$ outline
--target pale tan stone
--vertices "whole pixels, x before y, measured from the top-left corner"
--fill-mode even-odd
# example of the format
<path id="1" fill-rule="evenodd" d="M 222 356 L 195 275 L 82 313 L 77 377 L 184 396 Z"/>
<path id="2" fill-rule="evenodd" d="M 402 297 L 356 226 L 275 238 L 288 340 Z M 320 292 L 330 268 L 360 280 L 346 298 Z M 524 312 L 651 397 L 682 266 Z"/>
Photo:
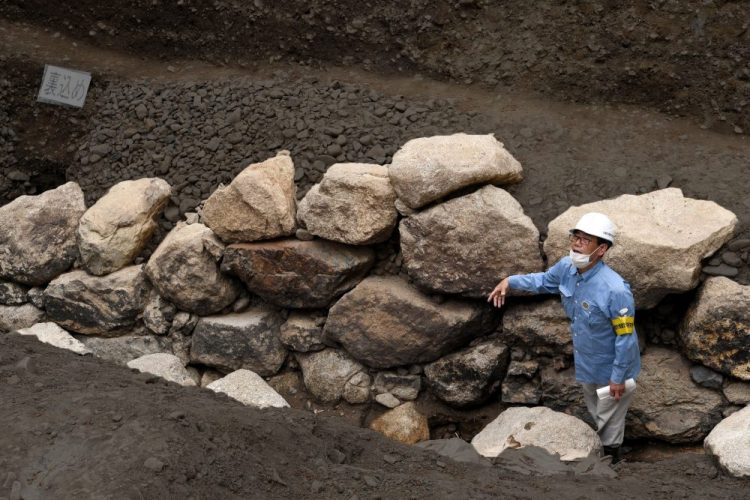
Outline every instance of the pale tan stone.
<path id="1" fill-rule="evenodd" d="M 701 260 L 711 255 L 732 237 L 738 222 L 736 215 L 711 201 L 685 198 L 679 188 L 668 188 L 638 196 L 626 195 L 571 208 L 550 222 L 544 248 L 551 265 L 569 252 L 569 231 L 583 214 L 589 212 L 600 212 L 609 216 L 618 229 L 615 245 L 606 254 L 605 261 L 631 284 L 637 308 L 651 308 L 668 294 L 684 292 L 698 286 L 701 269 Z"/>
<path id="2" fill-rule="evenodd" d="M 202 221 L 207 227 L 211 228 L 222 241 L 228 243 L 256 241 L 292 235 L 295 231 L 296 189 L 294 182 L 294 165 L 289 155 L 279 155 L 263 162 L 249 165 L 227 186 L 219 188 L 207 199 L 203 208 Z"/>
<path id="3" fill-rule="evenodd" d="M 457 190 L 469 186 L 489 183 L 501 185 L 516 183 L 522 181 L 522 168 L 520 164 L 493 135 L 469 135 L 460 133 L 448 136 L 438 136 L 414 139 L 406 143 L 400 150 L 395 153 L 389 171 L 391 181 L 399 199 L 412 209 L 420 208 Z"/>
<path id="4" fill-rule="evenodd" d="M 155 219 L 159 215 L 169 199 L 171 188 L 166 181 L 156 178 L 143 178 L 143 179 L 123 181 L 114 186 L 90 208 L 82 216 L 78 230 L 78 243 L 82 265 L 90 274 L 101 275 L 110 273 L 129 265 L 143 249 L 153 234 L 157 226 Z"/>

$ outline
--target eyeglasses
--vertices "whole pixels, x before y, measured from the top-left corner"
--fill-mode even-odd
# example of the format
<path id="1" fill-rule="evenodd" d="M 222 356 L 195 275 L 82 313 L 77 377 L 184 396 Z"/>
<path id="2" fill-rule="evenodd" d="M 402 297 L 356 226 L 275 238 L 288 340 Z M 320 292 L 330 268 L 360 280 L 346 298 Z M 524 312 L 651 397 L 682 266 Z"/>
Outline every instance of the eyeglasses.
<path id="1" fill-rule="evenodd" d="M 585 236 L 574 234 L 569 234 L 569 240 L 571 243 L 575 243 L 576 241 L 580 241 L 583 245 L 588 246 L 593 240 L 592 238 Z"/>

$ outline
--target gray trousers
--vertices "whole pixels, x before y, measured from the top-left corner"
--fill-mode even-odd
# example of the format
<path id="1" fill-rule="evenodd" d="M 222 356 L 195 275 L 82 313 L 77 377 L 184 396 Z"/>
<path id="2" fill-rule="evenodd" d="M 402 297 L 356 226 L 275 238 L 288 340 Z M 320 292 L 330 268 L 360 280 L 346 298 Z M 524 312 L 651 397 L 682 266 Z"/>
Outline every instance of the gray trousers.
<path id="1" fill-rule="evenodd" d="M 600 400 L 596 394 L 597 384 L 582 384 L 585 403 L 589 412 L 593 418 L 596 425 L 598 434 L 602 442 L 603 446 L 614 447 L 620 446 L 623 440 L 624 434 L 626 413 L 637 388 L 627 392 L 617 401 L 613 398 Z"/>

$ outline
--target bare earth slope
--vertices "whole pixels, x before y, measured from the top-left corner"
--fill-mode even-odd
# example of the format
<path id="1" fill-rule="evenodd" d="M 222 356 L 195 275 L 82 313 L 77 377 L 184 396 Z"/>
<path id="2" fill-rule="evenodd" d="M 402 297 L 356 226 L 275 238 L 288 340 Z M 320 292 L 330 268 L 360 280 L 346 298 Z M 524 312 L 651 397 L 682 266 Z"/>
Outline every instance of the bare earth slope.
<path id="1" fill-rule="evenodd" d="M 490 468 L 461 464 L 420 449 L 397 444 L 371 431 L 353 427 L 334 417 L 323 418 L 295 410 L 254 410 L 209 391 L 178 386 L 144 374 L 40 344 L 35 339 L 7 334 L 0 336 L 0 420 L 5 425 L 0 437 L 0 496 L 9 496 L 16 481 L 23 498 L 398 498 L 537 498 L 554 494 L 558 498 L 745 498 L 747 482 L 721 476 L 706 456 L 692 454 L 656 463 L 627 463 L 620 466 L 617 480 L 582 476 L 527 477 L 495 466 Z"/>

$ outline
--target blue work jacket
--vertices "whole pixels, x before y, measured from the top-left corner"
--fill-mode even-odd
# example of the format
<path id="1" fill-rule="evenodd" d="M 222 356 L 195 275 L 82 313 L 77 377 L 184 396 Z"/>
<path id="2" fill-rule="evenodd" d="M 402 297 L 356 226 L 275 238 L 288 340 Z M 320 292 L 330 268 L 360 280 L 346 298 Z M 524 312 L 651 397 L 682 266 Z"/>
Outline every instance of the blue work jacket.
<path id="1" fill-rule="evenodd" d="M 629 284 L 601 260 L 586 272 L 580 274 L 567 255 L 545 272 L 510 276 L 509 288 L 534 293 L 555 293 L 560 295 L 564 309 L 571 322 L 571 330 L 573 341 L 576 381 L 606 386 L 609 382 L 622 383 L 629 378 L 636 378 L 640 370 L 640 355 L 637 334 L 634 325 L 635 306 Z"/>

